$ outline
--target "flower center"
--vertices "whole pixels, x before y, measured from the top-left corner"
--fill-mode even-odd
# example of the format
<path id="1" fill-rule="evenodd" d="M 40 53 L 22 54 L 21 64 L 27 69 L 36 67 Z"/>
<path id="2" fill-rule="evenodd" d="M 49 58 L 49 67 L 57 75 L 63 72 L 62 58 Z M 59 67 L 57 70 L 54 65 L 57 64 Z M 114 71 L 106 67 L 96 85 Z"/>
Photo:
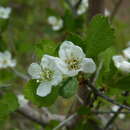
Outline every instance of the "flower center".
<path id="1" fill-rule="evenodd" d="M 79 62 L 78 58 L 72 58 L 70 59 L 65 61 L 68 65 L 68 69 L 71 70 L 78 70 L 80 67 L 80 60 Z"/>
<path id="2" fill-rule="evenodd" d="M 52 80 L 54 72 L 47 68 L 44 68 L 41 74 L 41 79 L 44 80 L 48 80 L 48 81 Z"/>

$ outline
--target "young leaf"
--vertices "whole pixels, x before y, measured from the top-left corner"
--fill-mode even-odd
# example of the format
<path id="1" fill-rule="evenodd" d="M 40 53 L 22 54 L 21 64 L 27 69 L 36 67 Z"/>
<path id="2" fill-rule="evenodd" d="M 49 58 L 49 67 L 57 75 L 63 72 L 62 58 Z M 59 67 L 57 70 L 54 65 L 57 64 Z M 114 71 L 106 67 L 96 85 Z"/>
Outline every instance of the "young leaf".
<path id="1" fill-rule="evenodd" d="M 86 46 L 86 52 L 89 57 L 96 57 L 99 53 L 103 51 L 109 47 L 113 45 L 114 41 L 114 31 L 111 27 L 108 21 L 108 18 L 104 16 L 102 16 L 98 15 L 94 17 L 91 22 L 88 28 L 87 33 L 85 38 Z"/>
<path id="2" fill-rule="evenodd" d="M 36 90 L 39 84 L 39 83 L 36 82 L 36 80 L 30 80 L 25 87 L 24 90 L 25 97 L 31 101 L 35 104 L 39 106 L 39 107 L 44 106 L 48 106 L 52 105 L 55 101 L 58 95 L 59 87 L 58 86 L 54 86 L 52 89 L 51 93 L 47 96 L 45 97 L 41 97 L 37 95 L 36 94 Z"/>
<path id="3" fill-rule="evenodd" d="M 78 82 L 76 78 L 71 78 L 69 79 L 63 83 L 63 85 L 60 89 L 60 95 L 64 97 L 65 98 L 69 98 L 73 96 L 76 92 L 78 87 Z"/>

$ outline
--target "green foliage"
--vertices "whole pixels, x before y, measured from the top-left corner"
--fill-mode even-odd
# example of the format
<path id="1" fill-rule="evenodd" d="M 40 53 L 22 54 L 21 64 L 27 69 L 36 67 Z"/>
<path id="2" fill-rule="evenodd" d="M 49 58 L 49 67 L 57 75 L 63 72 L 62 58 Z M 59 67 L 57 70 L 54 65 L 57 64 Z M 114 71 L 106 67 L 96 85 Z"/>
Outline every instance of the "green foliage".
<path id="1" fill-rule="evenodd" d="M 111 47 L 107 49 L 99 55 L 99 65 L 101 68 L 98 78 L 96 82 L 99 86 L 100 85 L 104 83 L 107 84 L 107 83 L 109 84 L 112 79 L 114 74 L 115 74 L 117 70 L 114 65 L 112 60 L 112 56 L 115 55 L 116 51 L 115 52 L 115 48 Z"/>
<path id="2" fill-rule="evenodd" d="M 68 32 L 75 32 L 80 29 L 82 28 L 83 22 L 82 18 L 80 17 L 81 18 L 77 17 L 74 17 L 72 13 L 68 11 L 66 11 L 64 17 L 63 15 L 64 25 L 64 30 Z"/>
<path id="3" fill-rule="evenodd" d="M 8 92 L 6 93 L 2 96 L 2 97 L 0 101 L 0 118 L 2 118 L 6 116 L 12 112 L 14 112 L 16 109 L 17 111 L 17 109 L 19 106 L 17 98 L 13 93 Z"/>
<path id="4" fill-rule="evenodd" d="M 115 82 L 115 85 L 113 82 L 113 86 L 114 86 L 120 89 L 130 91 L 130 75 L 126 76 L 124 76 Z"/>
<path id="5" fill-rule="evenodd" d="M 58 45 L 58 44 L 51 40 L 43 40 L 41 41 L 39 42 L 41 43 L 36 44 L 36 52 L 37 56 L 41 58 L 44 54 L 53 55 L 51 56 L 56 56 L 57 54 L 56 49 L 57 51 Z"/>
<path id="6" fill-rule="evenodd" d="M 84 107 L 86 106 L 81 106 L 78 111 L 78 114 L 81 115 L 86 115 L 91 114 L 91 112 L 90 108 Z"/>
<path id="7" fill-rule="evenodd" d="M 65 98 L 69 98 L 73 96 L 73 94 L 74 96 L 76 92 L 78 87 L 78 82 L 76 78 L 69 78 L 69 79 L 63 82 L 63 84 L 60 89 L 60 95 L 64 97 Z"/>
<path id="8" fill-rule="evenodd" d="M 52 89 L 51 93 L 45 97 L 41 97 L 37 95 L 36 94 L 36 90 L 39 84 L 39 83 L 36 82 L 36 80 L 30 80 L 24 88 L 24 91 L 25 97 L 31 101 L 35 104 L 39 106 L 39 107 L 44 106 L 48 106 L 52 105 L 55 101 L 58 95 L 59 87 L 58 86 L 54 86 Z"/>
<path id="9" fill-rule="evenodd" d="M 94 17 L 91 22 L 89 26 L 88 25 L 87 33 L 85 38 L 86 46 L 86 52 L 89 57 L 96 57 L 99 53 L 103 51 L 114 44 L 114 39 L 115 39 L 114 35 L 114 31 L 111 27 L 108 21 L 108 18 L 104 16 L 102 16 L 98 15 Z"/>

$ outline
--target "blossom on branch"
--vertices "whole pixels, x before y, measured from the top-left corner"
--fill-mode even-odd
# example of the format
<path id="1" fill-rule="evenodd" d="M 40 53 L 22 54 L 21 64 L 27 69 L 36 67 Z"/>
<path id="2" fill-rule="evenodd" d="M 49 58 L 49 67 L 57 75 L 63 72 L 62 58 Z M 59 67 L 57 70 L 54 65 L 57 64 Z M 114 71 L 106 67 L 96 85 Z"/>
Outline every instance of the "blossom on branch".
<path id="1" fill-rule="evenodd" d="M 8 19 L 10 15 L 11 11 L 11 8 L 10 7 L 4 8 L 5 7 L 0 7 L 0 18 L 4 19 Z"/>
<path id="2" fill-rule="evenodd" d="M 96 68 L 96 66 L 94 62 L 91 58 L 85 58 L 85 55 L 83 51 L 80 47 L 75 45 L 70 41 L 64 41 L 60 47 L 59 54 L 59 56 L 60 58 L 55 59 L 57 60 L 56 62 L 58 67 L 64 75 L 71 77 L 71 76 L 75 76 L 81 71 L 87 73 L 91 73 L 95 72 Z"/>
<path id="3" fill-rule="evenodd" d="M 44 55 L 41 61 L 41 64 L 40 65 L 36 63 L 32 63 L 29 68 L 28 71 L 28 72 L 32 77 L 34 79 L 38 79 L 39 81 L 40 82 L 38 87 L 37 90 L 36 94 L 39 96 L 43 97 L 48 95 L 51 92 L 52 86 L 55 86 L 59 84 L 62 80 L 62 74 L 57 67 L 55 63 L 55 57 L 50 56 L 48 55 Z"/>
<path id="4" fill-rule="evenodd" d="M 0 68 L 14 67 L 16 66 L 16 60 L 12 59 L 11 54 L 9 51 L 6 51 L 2 53 L 0 51 Z"/>
<path id="5" fill-rule="evenodd" d="M 48 18 L 48 22 L 51 26 L 52 24 L 52 29 L 55 31 L 59 31 L 63 26 L 63 20 L 54 16 L 49 16 Z"/>

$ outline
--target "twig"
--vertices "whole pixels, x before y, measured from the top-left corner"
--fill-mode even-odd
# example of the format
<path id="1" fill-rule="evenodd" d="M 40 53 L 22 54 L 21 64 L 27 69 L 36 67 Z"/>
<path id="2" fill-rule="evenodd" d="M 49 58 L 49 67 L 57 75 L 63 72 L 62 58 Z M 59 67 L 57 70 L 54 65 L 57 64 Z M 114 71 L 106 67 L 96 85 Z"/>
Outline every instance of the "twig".
<path id="1" fill-rule="evenodd" d="M 112 12 L 110 17 L 110 21 L 112 21 L 116 15 L 119 9 L 121 4 L 123 1 L 124 0 L 118 0 L 115 4 L 115 5 Z"/>
<path id="2" fill-rule="evenodd" d="M 107 130 L 115 120 L 116 119 L 118 115 L 121 111 L 123 108 L 121 106 L 116 113 L 114 115 L 108 122 L 104 128 L 104 130 Z"/>
<path id="3" fill-rule="evenodd" d="M 90 82 L 89 80 L 87 83 L 88 87 L 90 87 L 96 95 L 111 103 L 119 106 L 120 107 L 121 107 L 130 111 L 130 107 L 123 104 L 121 104 L 117 102 L 109 97 L 105 95 L 93 86 Z"/>
<path id="4" fill-rule="evenodd" d="M 17 110 L 17 112 L 25 117 L 30 120 L 35 122 L 43 127 L 45 127 L 47 124 L 42 121 L 37 119 L 37 118 L 34 117 L 36 116 L 31 116 L 31 115 L 22 110 Z"/>
<path id="5" fill-rule="evenodd" d="M 14 68 L 14 69 L 11 70 L 19 77 L 27 81 L 29 80 L 29 77 L 26 75 L 18 71 Z"/>
<path id="6" fill-rule="evenodd" d="M 65 125 L 71 120 L 78 115 L 77 114 L 76 112 L 75 114 L 74 114 L 70 116 L 59 124 L 59 125 L 54 128 L 53 129 L 53 130 L 57 130 Z"/>

